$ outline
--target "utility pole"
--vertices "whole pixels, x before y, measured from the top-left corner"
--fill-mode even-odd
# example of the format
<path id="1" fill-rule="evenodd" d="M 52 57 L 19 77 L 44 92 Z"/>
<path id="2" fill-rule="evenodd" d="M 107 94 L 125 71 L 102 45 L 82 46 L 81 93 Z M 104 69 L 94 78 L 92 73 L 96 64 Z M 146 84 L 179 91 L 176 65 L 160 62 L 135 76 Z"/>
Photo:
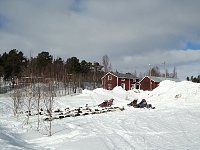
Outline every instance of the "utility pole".
<path id="1" fill-rule="evenodd" d="M 149 75 L 150 77 L 149 76 L 150 80 L 150 90 L 152 90 L 152 89 L 151 76 L 151 64 L 149 64 L 150 69 L 149 71 Z"/>
<path id="2" fill-rule="evenodd" d="M 164 61 L 163 65 L 164 63 L 164 68 L 165 80 L 166 78 L 166 62 Z"/>

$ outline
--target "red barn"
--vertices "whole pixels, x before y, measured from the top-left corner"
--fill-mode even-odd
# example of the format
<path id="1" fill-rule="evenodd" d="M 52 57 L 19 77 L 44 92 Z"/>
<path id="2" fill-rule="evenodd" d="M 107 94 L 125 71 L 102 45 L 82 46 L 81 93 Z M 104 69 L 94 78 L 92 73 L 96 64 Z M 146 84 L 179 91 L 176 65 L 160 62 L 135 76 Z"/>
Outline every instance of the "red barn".
<path id="1" fill-rule="evenodd" d="M 160 82 L 165 80 L 169 80 L 177 82 L 180 81 L 176 78 L 167 78 L 161 77 L 149 76 L 145 76 L 140 82 L 140 89 L 145 91 L 149 90 L 147 91 L 150 91 L 156 88 L 156 86 L 157 88 Z"/>
<path id="2" fill-rule="evenodd" d="M 125 90 L 138 89 L 139 89 L 139 78 L 138 78 L 133 75 L 129 73 L 124 74 L 120 73 L 108 72 L 108 73 L 104 75 L 101 79 L 102 81 L 102 85 L 104 89 L 111 90 L 115 87 L 118 86 L 123 86 L 121 87 L 125 89 Z"/>

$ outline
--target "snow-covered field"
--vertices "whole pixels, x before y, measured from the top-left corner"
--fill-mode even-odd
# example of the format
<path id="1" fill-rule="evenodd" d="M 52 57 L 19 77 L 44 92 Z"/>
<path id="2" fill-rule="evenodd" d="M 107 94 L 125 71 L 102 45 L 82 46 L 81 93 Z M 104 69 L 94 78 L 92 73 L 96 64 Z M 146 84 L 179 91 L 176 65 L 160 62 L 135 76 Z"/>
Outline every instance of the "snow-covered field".
<path id="1" fill-rule="evenodd" d="M 114 106 L 124 106 L 125 110 L 91 115 L 65 118 L 53 120 L 52 137 L 48 136 L 46 131 L 47 125 L 45 121 L 42 123 L 39 131 L 37 131 L 37 116 L 30 116 L 30 123 L 27 125 L 24 120 L 25 116 L 21 115 L 17 118 L 13 116 L 11 99 L 8 94 L 0 95 L 0 149 L 3 150 L 38 149 L 73 150 L 142 150 L 146 149 L 149 150 L 173 150 L 195 150 L 199 149 L 200 145 L 200 84 L 184 81 L 177 83 L 170 81 L 163 81 L 159 87 L 150 92 L 133 90 L 129 91 L 125 91 L 121 88 L 117 87 L 111 91 L 100 89 L 96 89 L 92 91 L 84 90 L 81 95 L 60 97 L 56 99 L 55 108 L 63 109 L 68 107 L 73 108 L 87 105 L 91 106 L 95 106 L 107 99 L 114 98 Z M 127 104 L 131 102 L 134 98 L 138 98 L 140 101 L 143 97 L 157 109 L 149 109 L 128 107 Z"/>

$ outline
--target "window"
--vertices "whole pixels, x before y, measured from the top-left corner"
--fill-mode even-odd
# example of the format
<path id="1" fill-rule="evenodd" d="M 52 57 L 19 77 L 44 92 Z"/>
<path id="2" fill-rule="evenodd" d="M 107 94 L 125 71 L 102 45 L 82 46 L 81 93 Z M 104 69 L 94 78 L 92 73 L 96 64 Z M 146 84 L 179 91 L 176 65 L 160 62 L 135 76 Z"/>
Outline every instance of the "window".
<path id="1" fill-rule="evenodd" d="M 139 79 L 134 80 L 137 82 L 139 82 Z"/>
<path id="2" fill-rule="evenodd" d="M 136 84 L 136 89 L 139 89 L 140 87 L 140 85 L 138 84 Z"/>
<path id="3" fill-rule="evenodd" d="M 123 79 L 122 77 L 121 81 L 125 81 L 124 77 Z"/>
<path id="4" fill-rule="evenodd" d="M 131 84 L 131 89 L 135 89 L 136 88 L 135 84 Z"/>
<path id="5" fill-rule="evenodd" d="M 108 80 L 112 80 L 112 75 L 108 75 Z"/>

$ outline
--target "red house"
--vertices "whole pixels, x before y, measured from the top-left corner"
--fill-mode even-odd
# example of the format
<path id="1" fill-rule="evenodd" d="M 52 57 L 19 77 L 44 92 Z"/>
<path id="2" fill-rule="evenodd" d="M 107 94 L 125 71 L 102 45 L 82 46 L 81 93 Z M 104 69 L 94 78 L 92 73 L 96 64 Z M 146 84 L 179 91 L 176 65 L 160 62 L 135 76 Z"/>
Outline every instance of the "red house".
<path id="1" fill-rule="evenodd" d="M 156 88 L 156 86 L 157 88 L 160 82 L 165 80 L 169 80 L 177 82 L 180 81 L 176 78 L 167 78 L 161 77 L 149 76 L 145 76 L 140 82 L 140 89 L 146 91 L 150 91 Z"/>
<path id="2" fill-rule="evenodd" d="M 115 73 L 113 72 L 108 72 L 108 73 L 104 75 L 101 79 L 102 81 L 102 85 L 104 89 L 111 90 L 115 87 L 118 86 L 122 86 L 122 88 L 126 89 L 124 90 L 139 89 L 139 78 L 138 78 L 133 75 L 129 73 L 124 74 L 116 72 Z"/>

